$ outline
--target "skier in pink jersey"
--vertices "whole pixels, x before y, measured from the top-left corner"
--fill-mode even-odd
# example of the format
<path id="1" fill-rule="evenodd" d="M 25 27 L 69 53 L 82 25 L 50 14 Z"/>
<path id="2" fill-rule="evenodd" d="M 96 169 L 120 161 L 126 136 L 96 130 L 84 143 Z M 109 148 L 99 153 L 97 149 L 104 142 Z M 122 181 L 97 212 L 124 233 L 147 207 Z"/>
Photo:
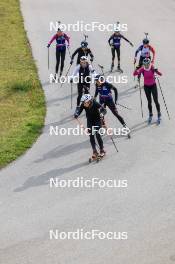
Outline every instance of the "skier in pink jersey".
<path id="1" fill-rule="evenodd" d="M 142 74 L 144 78 L 144 90 L 147 98 L 148 104 L 149 115 L 148 122 L 150 124 L 152 120 L 153 115 L 152 108 L 152 96 L 155 103 L 158 115 L 157 123 L 159 124 L 161 119 L 160 105 L 158 101 L 158 94 L 157 87 L 155 79 L 155 73 L 161 76 L 163 74 L 156 69 L 154 67 L 151 63 L 151 62 L 150 58 L 145 58 L 143 61 L 143 66 L 140 68 L 135 70 L 133 74 L 135 76 L 139 76 Z"/>

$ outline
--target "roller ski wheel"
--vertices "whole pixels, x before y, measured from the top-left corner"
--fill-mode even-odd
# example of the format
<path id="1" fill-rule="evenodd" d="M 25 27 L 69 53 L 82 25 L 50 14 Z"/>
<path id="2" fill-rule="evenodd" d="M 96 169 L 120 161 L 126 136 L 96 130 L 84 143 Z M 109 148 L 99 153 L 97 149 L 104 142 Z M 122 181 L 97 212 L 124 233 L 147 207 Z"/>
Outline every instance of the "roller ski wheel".
<path id="1" fill-rule="evenodd" d="M 95 155 L 93 154 L 89 159 L 89 163 L 96 162 L 98 163 L 105 155 L 105 152 L 101 153 L 99 153 Z"/>

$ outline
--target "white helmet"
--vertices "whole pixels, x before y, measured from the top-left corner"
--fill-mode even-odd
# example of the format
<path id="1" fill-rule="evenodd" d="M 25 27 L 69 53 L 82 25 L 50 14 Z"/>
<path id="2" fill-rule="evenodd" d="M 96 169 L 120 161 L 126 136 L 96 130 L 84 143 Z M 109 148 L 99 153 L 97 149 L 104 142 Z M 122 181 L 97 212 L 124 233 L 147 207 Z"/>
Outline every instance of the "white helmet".
<path id="1" fill-rule="evenodd" d="M 91 101 L 92 100 L 92 96 L 89 94 L 84 94 L 81 99 L 81 101 L 82 103 Z"/>
<path id="2" fill-rule="evenodd" d="M 82 56 L 80 59 L 80 61 L 85 62 L 83 61 L 88 62 L 88 57 L 86 56 Z"/>

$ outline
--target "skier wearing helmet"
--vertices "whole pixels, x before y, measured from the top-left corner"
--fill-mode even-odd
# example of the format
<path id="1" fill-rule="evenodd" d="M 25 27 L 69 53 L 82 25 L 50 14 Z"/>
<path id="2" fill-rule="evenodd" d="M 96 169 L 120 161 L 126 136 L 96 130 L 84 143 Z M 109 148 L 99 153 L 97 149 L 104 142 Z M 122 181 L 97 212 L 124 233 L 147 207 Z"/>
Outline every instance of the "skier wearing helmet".
<path id="1" fill-rule="evenodd" d="M 90 65 L 87 57 L 86 56 L 82 56 L 80 59 L 80 64 L 78 64 L 73 72 L 70 82 L 71 80 L 71 84 L 72 83 L 75 76 L 78 76 L 79 79 L 77 85 L 78 93 L 77 102 L 77 106 L 75 111 L 78 111 L 80 103 L 81 98 L 84 92 L 85 94 L 89 93 L 90 88 L 91 76 L 96 75 L 95 71 L 92 66 L 93 65 Z"/>
<path id="2" fill-rule="evenodd" d="M 143 39 L 143 44 L 139 46 L 139 47 L 136 51 L 135 53 L 134 64 L 136 64 L 137 58 L 138 53 L 140 52 L 140 56 L 139 63 L 137 67 L 137 69 L 141 67 L 142 65 L 142 63 L 145 58 L 150 58 L 151 60 L 151 52 L 153 56 L 152 57 L 152 64 L 154 64 L 155 56 L 155 50 L 149 43 L 149 42 L 148 38 L 144 38 L 146 39 Z"/>
<path id="3" fill-rule="evenodd" d="M 80 58 L 83 56 L 89 57 L 88 56 L 89 54 L 90 58 L 91 63 L 92 62 L 94 58 L 94 57 L 90 49 L 89 47 L 88 49 L 88 43 L 86 41 L 82 41 L 81 43 L 81 47 L 77 48 L 72 55 L 70 64 L 72 65 L 73 63 L 74 58 L 76 54 L 78 54 L 77 57 L 77 64 L 81 63 L 80 62 Z"/>
<path id="4" fill-rule="evenodd" d="M 120 67 L 120 53 L 121 39 L 123 39 L 127 42 L 133 47 L 133 44 L 126 38 L 122 35 L 118 29 L 116 29 L 113 34 L 112 34 L 108 40 L 108 42 L 111 48 L 112 57 L 111 72 L 113 71 L 114 65 L 115 56 L 115 52 L 117 53 L 118 63 L 118 68 L 117 66 L 118 71 L 122 71 Z"/>
<path id="5" fill-rule="evenodd" d="M 92 158 L 92 159 L 96 159 L 97 158 L 99 154 L 97 150 L 95 138 L 96 137 L 100 151 L 100 156 L 104 156 L 105 154 L 104 148 L 103 145 L 103 141 L 101 136 L 99 132 L 98 132 L 102 125 L 101 124 L 101 116 L 105 114 L 106 112 L 104 108 L 97 102 L 96 102 L 90 94 L 84 94 L 81 99 L 81 105 L 78 111 L 74 114 L 74 118 L 78 118 L 84 109 L 86 113 L 87 122 L 87 126 L 89 134 L 91 146 L 93 151 Z M 93 132 L 93 128 L 95 128 L 95 135 Z"/>
<path id="6" fill-rule="evenodd" d="M 135 70 L 133 74 L 134 76 L 138 75 L 139 76 L 142 74 L 144 78 L 144 89 L 145 93 L 148 103 L 149 116 L 148 120 L 148 124 L 150 124 L 152 121 L 153 114 L 152 107 L 152 96 L 157 110 L 157 124 L 160 124 L 161 118 L 160 105 L 158 101 L 158 94 L 157 87 L 155 79 L 155 73 L 161 76 L 162 74 L 156 69 L 154 67 L 151 63 L 151 62 L 150 58 L 145 58 L 143 61 L 143 66 L 140 68 Z"/>

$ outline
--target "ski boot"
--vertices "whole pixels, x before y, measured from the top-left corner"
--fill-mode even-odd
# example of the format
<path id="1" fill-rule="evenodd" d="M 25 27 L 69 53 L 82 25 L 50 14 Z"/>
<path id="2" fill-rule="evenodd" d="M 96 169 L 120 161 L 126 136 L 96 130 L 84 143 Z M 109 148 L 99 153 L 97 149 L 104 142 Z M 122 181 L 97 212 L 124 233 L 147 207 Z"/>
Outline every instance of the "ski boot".
<path id="1" fill-rule="evenodd" d="M 119 65 L 118 63 L 117 70 L 119 73 L 123 73 L 123 71 L 120 67 L 120 63 Z"/>
<path id="2" fill-rule="evenodd" d="M 153 115 L 151 114 L 150 113 L 148 120 L 148 125 L 150 125 L 151 124 Z"/>
<path id="3" fill-rule="evenodd" d="M 158 113 L 157 124 L 158 125 L 160 125 L 161 119 L 161 113 Z"/>
<path id="4" fill-rule="evenodd" d="M 99 154 L 98 153 L 96 149 L 93 150 L 92 158 L 93 160 L 97 159 Z"/>
<path id="5" fill-rule="evenodd" d="M 114 63 L 112 61 L 111 68 L 111 72 L 112 72 L 114 67 Z"/>
<path id="6" fill-rule="evenodd" d="M 103 149 L 100 149 L 100 157 L 104 157 L 106 153 L 107 152 Z"/>
<path id="7" fill-rule="evenodd" d="M 53 83 L 57 83 L 58 81 L 58 75 L 59 74 L 55 73 L 54 78 L 52 80 Z"/>

